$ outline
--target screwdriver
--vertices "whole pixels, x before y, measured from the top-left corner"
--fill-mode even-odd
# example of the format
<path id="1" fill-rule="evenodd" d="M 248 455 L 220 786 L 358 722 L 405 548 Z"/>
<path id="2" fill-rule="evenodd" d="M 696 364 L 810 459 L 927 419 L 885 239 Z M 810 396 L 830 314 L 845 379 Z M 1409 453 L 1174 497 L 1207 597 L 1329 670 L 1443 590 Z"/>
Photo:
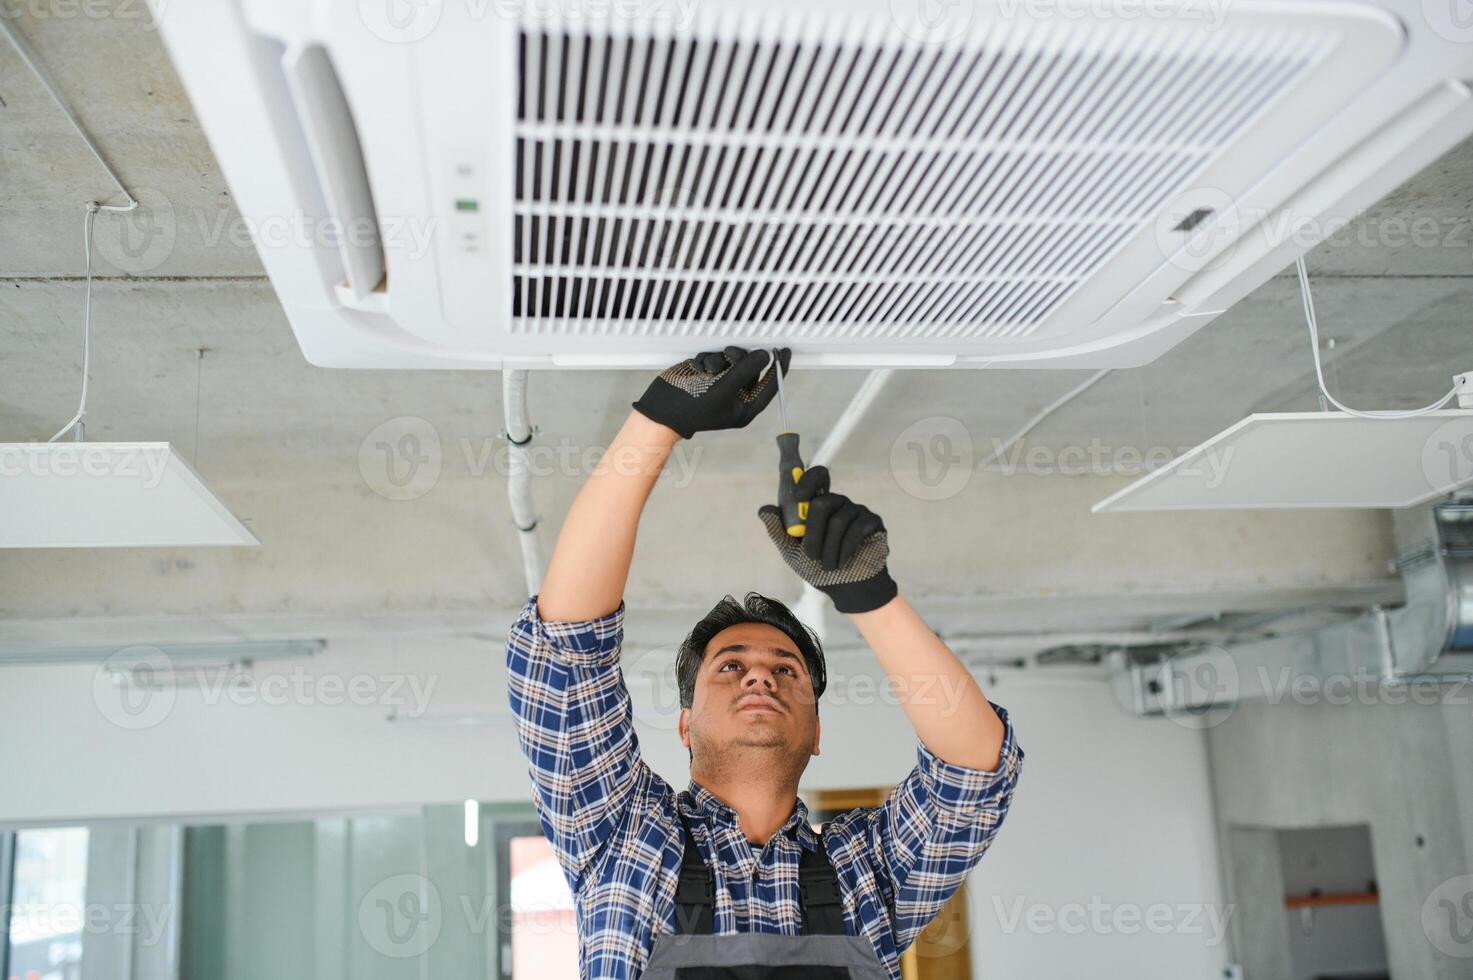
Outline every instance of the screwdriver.
<path id="1" fill-rule="evenodd" d="M 789 428 L 782 365 L 777 363 L 778 398 L 783 430 L 777 437 L 779 452 L 779 472 L 778 503 L 782 519 L 788 535 L 792 537 L 803 537 L 806 530 L 805 522 L 808 515 L 808 502 L 799 502 L 796 497 L 796 486 L 805 471 L 799 451 L 799 435 Z M 773 363 L 777 362 L 777 352 L 773 350 Z"/>

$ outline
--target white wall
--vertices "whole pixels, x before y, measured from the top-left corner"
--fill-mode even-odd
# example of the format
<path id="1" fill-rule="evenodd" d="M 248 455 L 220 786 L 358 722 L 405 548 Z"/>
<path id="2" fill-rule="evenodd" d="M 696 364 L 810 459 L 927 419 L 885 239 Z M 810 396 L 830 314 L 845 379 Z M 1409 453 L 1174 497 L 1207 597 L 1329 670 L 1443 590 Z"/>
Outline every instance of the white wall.
<path id="1" fill-rule="evenodd" d="M 970 879 L 975 976 L 1024 980 L 1056 980 L 1061 977 L 1160 980 L 1221 977 L 1230 953 L 1222 924 L 1232 913 L 1223 904 L 1205 748 L 1201 733 L 1164 720 L 1138 720 L 1126 714 L 1098 687 L 1016 684 L 999 687 L 991 697 L 1011 710 L 1028 757 L 1014 807 L 997 845 Z"/>
<path id="2" fill-rule="evenodd" d="M 1276 908 L 1285 893 L 1283 883 L 1263 873 L 1263 856 L 1240 843 L 1242 828 L 1307 828 L 1364 824 L 1369 830 L 1390 975 L 1438 980 L 1466 980 L 1471 960 L 1447 953 L 1433 939 L 1436 928 L 1453 929 L 1434 904 L 1445 899 L 1452 911 L 1466 893 L 1473 812 L 1468 811 L 1469 687 L 1451 684 L 1436 690 L 1416 689 L 1419 696 L 1436 695 L 1437 703 L 1417 704 L 1407 688 L 1397 694 L 1366 687 L 1356 696 L 1335 700 L 1312 691 L 1301 703 L 1244 703 L 1209 733 L 1210 757 L 1224 838 L 1229 842 L 1226 872 L 1237 900 L 1247 907 Z M 1278 980 L 1289 948 L 1283 917 L 1276 912 L 1270 921 L 1251 914 L 1238 922 L 1247 980 Z M 1458 951 L 1468 949 L 1458 932 Z"/>
<path id="3" fill-rule="evenodd" d="M 391 724 L 383 720 L 392 696 L 402 697 L 401 714 L 423 706 L 431 716 L 506 710 L 501 625 L 480 640 L 388 638 L 336 642 L 307 662 L 295 688 L 264 686 L 255 703 L 237 704 L 219 690 L 178 690 L 167 713 L 155 702 L 134 716 L 119 714 L 115 691 L 90 666 L 0 669 L 0 739 L 7 762 L 0 788 L 0 820 L 16 823 L 129 816 L 193 817 L 251 812 L 317 812 L 406 807 L 471 798 L 500 802 L 531 798 L 525 767 L 509 725 L 462 727 Z M 1202 735 L 1166 722 L 1140 722 L 1117 707 L 1104 685 L 1093 681 L 1048 681 L 1004 673 L 987 691 L 1012 713 L 1027 758 L 1013 813 L 969 884 L 977 975 L 1019 980 L 1061 977 L 1204 978 L 1218 976 L 1227 951 L 1212 944 L 1212 919 L 1191 909 L 1218 905 L 1220 887 Z M 808 771 L 807 788 L 894 783 L 915 763 L 914 737 L 899 707 L 880 696 L 872 659 L 863 652 L 835 651 L 830 658 L 831 686 L 822 703 L 823 750 Z M 624 650 L 640 736 L 648 762 L 679 788 L 688 780 L 688 761 L 674 730 L 673 685 L 652 686 L 649 674 L 669 675 L 673 650 L 629 646 Z M 379 692 L 364 705 L 321 703 L 355 684 Z M 1142 923 L 1153 906 L 1170 907 L 1169 935 L 1151 935 Z M 152 727 L 127 728 L 153 710 L 162 715 Z M 292 679 L 280 664 L 257 675 Z M 416 704 L 414 690 L 430 692 L 427 704 Z"/>

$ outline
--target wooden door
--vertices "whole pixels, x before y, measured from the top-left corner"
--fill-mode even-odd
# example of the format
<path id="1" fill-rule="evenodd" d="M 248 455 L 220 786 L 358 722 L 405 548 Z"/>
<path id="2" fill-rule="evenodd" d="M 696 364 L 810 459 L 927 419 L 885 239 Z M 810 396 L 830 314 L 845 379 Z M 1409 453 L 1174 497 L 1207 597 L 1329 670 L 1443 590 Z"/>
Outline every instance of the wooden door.
<path id="1" fill-rule="evenodd" d="M 901 957 L 902 980 L 971 980 L 969 936 L 970 932 L 965 882 L 922 932 L 915 942 Z M 809 791 L 803 794 L 813 822 L 822 822 L 841 812 L 858 807 L 880 806 L 890 791 L 886 786 L 846 789 Z"/>

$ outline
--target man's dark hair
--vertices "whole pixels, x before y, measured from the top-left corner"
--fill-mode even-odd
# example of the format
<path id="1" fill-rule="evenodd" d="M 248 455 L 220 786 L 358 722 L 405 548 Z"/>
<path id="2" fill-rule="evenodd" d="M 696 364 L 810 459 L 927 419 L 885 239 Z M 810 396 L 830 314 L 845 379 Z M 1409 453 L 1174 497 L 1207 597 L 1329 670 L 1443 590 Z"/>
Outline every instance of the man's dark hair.
<path id="1" fill-rule="evenodd" d="M 806 663 L 812 683 L 817 714 L 817 702 L 826 687 L 825 660 L 820 640 L 816 633 L 804 624 L 782 602 L 749 591 L 740 604 L 728 593 L 696 625 L 680 646 L 676 661 L 676 668 L 681 707 L 692 708 L 696 681 L 709 642 L 724 629 L 738 624 L 759 623 L 775 627 L 791 639 Z"/>

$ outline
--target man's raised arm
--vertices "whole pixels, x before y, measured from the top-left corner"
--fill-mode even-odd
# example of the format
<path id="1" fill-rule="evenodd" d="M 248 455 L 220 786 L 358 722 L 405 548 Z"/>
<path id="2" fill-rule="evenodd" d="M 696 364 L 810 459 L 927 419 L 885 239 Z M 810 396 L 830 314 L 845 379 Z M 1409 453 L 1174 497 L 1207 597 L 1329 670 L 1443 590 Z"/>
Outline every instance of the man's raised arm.
<path id="1" fill-rule="evenodd" d="M 621 599 L 627 580 L 641 511 L 675 443 L 698 432 L 745 427 L 772 399 L 776 391 L 775 372 L 763 372 L 771 359 L 767 351 L 729 347 L 723 352 L 702 353 L 663 372 L 634 405 L 631 414 L 572 505 L 562 527 L 539 596 L 538 609 L 546 619 L 585 620 L 614 611 Z M 781 352 L 781 368 L 785 371 L 790 355 L 786 349 Z"/>
<path id="2" fill-rule="evenodd" d="M 778 507 L 764 506 L 758 514 L 783 559 L 800 577 L 829 596 L 838 610 L 849 615 L 875 653 L 895 689 L 918 738 L 917 764 L 879 807 L 854 810 L 835 820 L 837 838 L 862 841 L 864 852 L 878 856 L 879 879 L 890 912 L 897 948 L 904 951 L 935 916 L 993 842 L 1011 802 L 1023 758 L 1005 711 L 989 702 L 965 666 L 905 601 L 888 571 L 888 535 L 880 516 L 840 494 L 829 493 L 828 469 L 815 465 L 799 481 L 796 497 L 809 503 L 806 533 L 800 542 L 786 535 Z"/>
<path id="3" fill-rule="evenodd" d="M 899 594 L 881 607 L 850 616 L 890 679 L 905 712 L 919 739 L 941 759 L 952 765 L 989 772 L 998 770 L 1006 728 L 970 671 Z"/>
<path id="4" fill-rule="evenodd" d="M 641 510 L 678 434 L 634 411 L 581 491 L 565 520 L 543 589 L 527 602 L 507 641 L 508 695 L 522 752 L 528 758 L 538 817 L 572 888 L 578 890 L 586 873 L 625 818 L 638 787 L 642 766 L 629 697 L 618 663 L 623 640 L 623 596 Z"/>
<path id="5" fill-rule="evenodd" d="M 908 718 L 923 744 L 946 763 L 989 772 L 998 768 L 1007 728 L 968 670 L 902 597 L 888 571 L 888 533 L 879 515 L 843 495 L 829 492 L 830 476 L 826 466 L 809 467 L 796 488 L 796 499 L 809 503 L 806 535 L 797 540 L 784 533 L 779 509 L 771 504 L 760 508 L 759 517 L 784 560 L 801 578 L 830 597 L 838 611 L 849 614 L 895 686 Z"/>
<path id="6" fill-rule="evenodd" d="M 623 595 L 632 559 L 639 520 L 648 497 L 680 435 L 676 431 L 633 410 L 578 495 L 565 519 L 538 597 L 538 610 L 544 620 L 583 621 L 614 612 Z"/>
<path id="7" fill-rule="evenodd" d="M 768 355 L 729 347 L 726 352 L 700 355 L 669 369 L 652 383 L 577 496 L 565 520 L 540 593 L 527 601 L 507 640 L 508 695 L 521 749 L 528 759 L 539 820 L 574 891 L 626 817 L 641 781 L 657 778 L 642 763 L 631 717 L 631 704 L 618 662 L 623 638 L 623 596 L 642 509 L 676 441 L 702 430 L 743 427 L 771 400 L 777 379 L 763 371 Z"/>

